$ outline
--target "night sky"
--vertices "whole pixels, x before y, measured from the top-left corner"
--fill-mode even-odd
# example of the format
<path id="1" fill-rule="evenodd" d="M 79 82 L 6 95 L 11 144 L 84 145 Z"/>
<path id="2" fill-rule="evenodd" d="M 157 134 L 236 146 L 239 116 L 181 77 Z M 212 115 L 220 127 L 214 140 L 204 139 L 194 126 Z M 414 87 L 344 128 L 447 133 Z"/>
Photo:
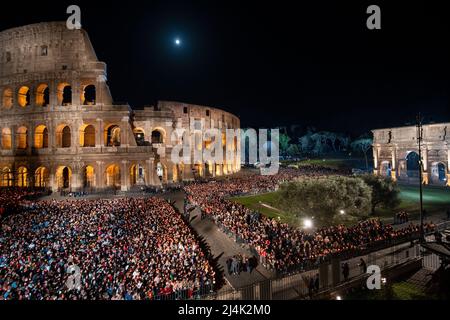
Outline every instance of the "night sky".
<path id="1" fill-rule="evenodd" d="M 99 59 L 107 63 L 109 84 L 115 100 L 127 102 L 133 107 L 153 104 L 158 100 L 171 100 L 219 107 L 234 113 L 241 118 L 242 126 L 269 127 L 294 125 L 313 126 L 321 130 L 343 131 L 356 135 L 374 128 L 397 126 L 413 121 L 417 112 L 422 112 L 427 122 L 450 121 L 449 84 L 450 73 L 449 30 L 450 15 L 442 5 L 396 1 L 397 7 L 379 1 L 348 3 L 353 1 L 318 2 L 314 5 L 301 1 L 278 2 L 248 1 L 186 1 L 180 2 L 162 1 L 90 2 L 73 1 L 38 1 L 25 3 L 18 1 L 3 6 L 0 15 L 0 30 L 37 22 L 67 19 L 66 9 L 69 4 L 78 4 L 82 11 L 82 25 L 88 32 Z M 366 25 L 366 9 L 369 4 L 379 4 L 382 14 L 382 30 L 367 30 Z M 174 43 L 176 36 L 182 40 L 181 46 L 177 47 Z"/>

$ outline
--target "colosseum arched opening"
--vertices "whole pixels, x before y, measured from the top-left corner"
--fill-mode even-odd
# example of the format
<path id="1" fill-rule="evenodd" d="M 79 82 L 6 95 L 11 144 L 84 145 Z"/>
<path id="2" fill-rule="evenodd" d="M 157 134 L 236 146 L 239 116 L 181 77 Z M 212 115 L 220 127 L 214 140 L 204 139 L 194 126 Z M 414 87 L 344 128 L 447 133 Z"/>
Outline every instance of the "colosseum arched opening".
<path id="1" fill-rule="evenodd" d="M 154 129 L 151 133 L 151 143 L 154 144 L 163 144 L 165 139 L 164 140 L 165 131 L 160 128 L 156 128 L 158 129 Z"/>
<path id="2" fill-rule="evenodd" d="M 72 173 L 72 171 L 70 167 L 64 166 L 59 166 L 56 171 L 56 176 L 55 174 L 56 179 L 56 183 L 59 190 L 63 189 L 67 189 L 71 187 Z"/>
<path id="3" fill-rule="evenodd" d="M 45 149 L 49 147 L 49 143 L 48 130 L 46 126 L 44 125 L 40 125 L 36 127 L 34 137 L 34 147 L 37 149 Z"/>
<path id="4" fill-rule="evenodd" d="M 50 90 L 48 85 L 46 84 L 41 84 L 37 87 L 36 92 L 36 105 L 39 106 L 44 107 L 50 104 Z"/>
<path id="5" fill-rule="evenodd" d="M 121 186 L 121 174 L 119 165 L 115 164 L 114 164 L 107 166 L 105 177 L 105 185 L 110 188 L 120 188 Z"/>
<path id="6" fill-rule="evenodd" d="M 6 109 L 11 109 L 13 106 L 13 91 L 11 88 L 7 88 L 3 90 L 2 99 L 2 106 Z"/>
<path id="7" fill-rule="evenodd" d="M 13 175 L 11 169 L 8 167 L 4 167 L 2 170 L 1 175 L 0 186 L 5 187 L 12 187 L 14 184 Z"/>
<path id="8" fill-rule="evenodd" d="M 2 149 L 8 150 L 12 148 L 12 136 L 11 129 L 9 128 L 3 128 L 1 134 L 1 143 Z"/>
<path id="9" fill-rule="evenodd" d="M 92 125 L 85 125 L 81 127 L 80 131 L 80 135 L 79 139 L 81 148 L 82 147 L 95 147 L 96 143 L 96 131 L 94 126 Z"/>
<path id="10" fill-rule="evenodd" d="M 120 133 L 121 135 L 121 130 L 119 126 L 115 124 L 112 124 L 107 127 L 105 131 L 105 146 L 110 147 L 116 147 L 121 145 L 121 140 Z"/>
<path id="11" fill-rule="evenodd" d="M 34 183 L 35 187 L 48 187 L 49 185 L 49 170 L 45 167 L 38 167 L 40 168 L 36 169 L 34 179 Z"/>
<path id="12" fill-rule="evenodd" d="M 83 187 L 86 188 L 92 188 L 96 187 L 95 172 L 94 166 L 88 165 L 84 168 L 83 173 Z"/>
<path id="13" fill-rule="evenodd" d="M 56 132 L 56 147 L 61 148 L 70 148 L 71 146 L 71 138 L 72 140 L 71 134 L 71 130 L 69 126 L 65 124 L 61 124 L 57 127 Z"/>
<path id="14" fill-rule="evenodd" d="M 135 137 L 136 143 L 139 146 L 143 146 L 146 144 L 145 137 L 145 131 L 141 128 L 135 128 L 133 131 Z"/>
<path id="15" fill-rule="evenodd" d="M 30 105 L 31 101 L 30 88 L 27 86 L 23 86 L 19 88 L 18 93 L 18 103 L 20 107 L 25 107 Z"/>
<path id="16" fill-rule="evenodd" d="M 57 100 L 59 105 L 62 106 L 67 106 L 72 104 L 72 88 L 70 84 L 65 82 L 58 84 L 57 89 Z"/>
<path id="17" fill-rule="evenodd" d="M 21 166 L 17 169 L 16 180 L 16 186 L 21 187 L 28 187 L 30 186 L 29 179 L 29 173 L 28 168 L 24 167 L 26 166 Z"/>
<path id="18" fill-rule="evenodd" d="M 24 126 L 22 126 L 17 129 L 17 135 L 16 133 L 17 139 L 17 149 L 24 150 L 28 148 L 28 143 L 27 139 L 28 133 L 28 129 Z"/>
<path id="19" fill-rule="evenodd" d="M 82 89 L 81 99 L 82 105 L 95 105 L 96 103 L 96 89 L 95 85 L 91 84 L 84 86 L 83 91 Z"/>

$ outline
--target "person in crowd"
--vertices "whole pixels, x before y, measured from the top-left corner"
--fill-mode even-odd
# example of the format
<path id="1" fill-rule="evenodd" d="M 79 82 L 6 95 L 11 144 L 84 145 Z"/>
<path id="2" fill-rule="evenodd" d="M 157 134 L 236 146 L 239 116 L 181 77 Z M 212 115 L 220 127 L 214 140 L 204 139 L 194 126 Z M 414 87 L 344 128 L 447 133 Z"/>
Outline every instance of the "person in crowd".
<path id="1" fill-rule="evenodd" d="M 232 273 L 232 263 L 233 259 L 232 258 L 228 258 L 226 261 L 227 270 L 229 275 L 233 274 Z"/>
<path id="2" fill-rule="evenodd" d="M 320 280 L 318 272 L 315 277 L 314 285 L 314 289 L 317 295 L 318 291 L 319 293 L 320 287 Z"/>
<path id="3" fill-rule="evenodd" d="M 313 277 L 309 277 L 308 286 L 308 295 L 310 299 L 312 299 L 314 294 L 315 290 L 314 278 Z"/>
<path id="4" fill-rule="evenodd" d="M 364 274 L 367 272 L 367 265 L 364 259 L 362 258 L 360 258 L 360 261 L 358 265 L 360 268 L 361 273 Z"/>
<path id="5" fill-rule="evenodd" d="M 342 272 L 344 279 L 345 282 L 347 282 L 349 277 L 350 270 L 349 265 L 346 261 L 342 266 Z"/>

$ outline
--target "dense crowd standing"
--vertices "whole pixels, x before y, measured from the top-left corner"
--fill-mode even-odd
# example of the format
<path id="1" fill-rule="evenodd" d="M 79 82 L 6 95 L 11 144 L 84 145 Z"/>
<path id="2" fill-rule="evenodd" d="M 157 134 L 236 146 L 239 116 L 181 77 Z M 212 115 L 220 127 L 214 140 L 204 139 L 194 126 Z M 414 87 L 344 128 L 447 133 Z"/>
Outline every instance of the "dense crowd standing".
<path id="1" fill-rule="evenodd" d="M 403 211 L 397 213 L 396 214 L 394 218 L 394 224 L 401 224 L 409 222 L 409 214 L 407 212 Z"/>
<path id="2" fill-rule="evenodd" d="M 48 191 L 42 188 L 16 188 L 13 187 L 9 188 L 0 188 L 0 218 L 7 214 L 13 214 L 21 211 L 22 209 L 21 203 L 26 200 L 35 198 L 46 194 Z"/>
<path id="3" fill-rule="evenodd" d="M 231 195 L 246 193 L 257 193 L 275 190 L 281 182 L 294 179 L 299 176 L 321 176 L 334 172 L 312 167 L 299 170 L 282 170 L 279 174 L 272 176 L 261 176 L 257 175 L 217 182 L 212 182 L 205 184 L 193 184 L 185 187 L 188 201 L 197 206 L 218 225 L 234 234 L 236 238 L 250 245 L 258 254 L 263 265 L 282 273 L 302 269 L 318 263 L 331 255 L 342 254 L 355 254 L 364 250 L 392 242 L 401 239 L 409 240 L 418 236 L 420 230 L 418 225 L 409 225 L 404 228 L 395 230 L 391 225 L 387 225 L 375 219 L 361 222 L 351 227 L 340 225 L 323 228 L 310 233 L 304 231 L 259 214 L 237 203 L 227 199 Z M 434 228 L 433 224 L 425 224 L 425 229 L 428 233 Z"/>
<path id="4" fill-rule="evenodd" d="M 179 214 L 165 201 L 159 198 L 135 199 L 127 199 L 106 200 L 77 200 L 25 202 L 21 213 L 10 215 L 2 220 L 0 239 L 0 299 L 123 299 L 127 300 L 191 297 L 201 288 L 212 288 L 215 281 L 215 273 L 189 227 Z M 4 195 L 13 191 L 2 190 L 1 195 L 2 199 L 11 195 Z M 75 271 L 77 267 L 80 271 L 79 278 Z"/>

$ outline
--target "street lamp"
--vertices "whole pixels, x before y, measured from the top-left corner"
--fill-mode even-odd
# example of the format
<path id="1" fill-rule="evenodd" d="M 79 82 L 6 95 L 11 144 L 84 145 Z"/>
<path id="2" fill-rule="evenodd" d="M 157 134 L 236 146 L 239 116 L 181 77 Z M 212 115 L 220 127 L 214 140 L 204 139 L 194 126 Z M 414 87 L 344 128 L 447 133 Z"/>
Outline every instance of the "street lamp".
<path id="1" fill-rule="evenodd" d="M 303 224 L 305 229 L 309 229 L 312 228 L 313 224 L 312 220 L 310 219 L 304 219 Z"/>
<path id="2" fill-rule="evenodd" d="M 424 221 L 423 212 L 423 196 L 422 175 L 422 168 L 423 164 L 422 160 L 421 143 L 423 139 L 423 133 L 422 122 L 423 120 L 419 112 L 417 119 L 417 139 L 419 155 L 419 182 L 420 204 L 420 241 L 423 242 L 424 240 L 424 236 L 423 219 Z"/>

